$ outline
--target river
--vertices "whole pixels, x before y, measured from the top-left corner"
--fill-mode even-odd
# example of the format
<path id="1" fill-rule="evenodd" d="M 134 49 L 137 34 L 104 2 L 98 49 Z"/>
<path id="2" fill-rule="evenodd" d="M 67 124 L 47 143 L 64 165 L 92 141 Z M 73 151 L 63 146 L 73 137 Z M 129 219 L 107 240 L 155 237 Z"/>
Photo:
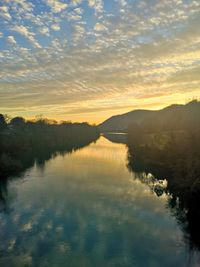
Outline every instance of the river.
<path id="1" fill-rule="evenodd" d="M 150 189 L 149 185 L 141 182 L 137 173 L 130 172 L 127 166 L 127 149 L 125 144 L 111 142 L 102 135 L 95 143 L 69 154 L 57 155 L 42 165 L 35 165 L 20 176 L 9 180 L 4 191 L 4 198 L 1 202 L 0 225 L 0 267 L 21 267 L 25 266 L 50 267 L 62 266 L 71 267 L 130 267 L 134 266 L 143 267 L 171 267 L 198 266 L 198 253 L 192 253 L 186 243 L 180 226 L 167 205 L 169 196 L 164 193 L 159 197 Z"/>

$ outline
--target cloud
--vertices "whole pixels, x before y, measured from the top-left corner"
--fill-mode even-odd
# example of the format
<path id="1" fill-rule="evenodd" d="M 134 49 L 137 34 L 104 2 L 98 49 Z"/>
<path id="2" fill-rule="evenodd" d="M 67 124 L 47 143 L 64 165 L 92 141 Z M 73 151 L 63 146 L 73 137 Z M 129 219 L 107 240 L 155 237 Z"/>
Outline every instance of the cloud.
<path id="1" fill-rule="evenodd" d="M 41 48 L 40 44 L 39 44 L 35 38 L 34 39 L 35 34 L 29 31 L 28 28 L 24 27 L 26 26 L 21 25 L 17 25 L 13 27 L 12 26 L 12 30 L 20 34 L 28 39 L 35 48 Z"/>
<path id="2" fill-rule="evenodd" d="M 71 5 L 74 6 L 80 5 L 82 2 L 82 0 L 71 0 Z"/>
<path id="3" fill-rule="evenodd" d="M 84 12 L 85 11 L 81 8 L 75 8 L 73 11 L 77 14 L 82 15 Z"/>
<path id="4" fill-rule="evenodd" d="M 0 17 L 2 17 L 7 20 L 11 20 L 11 16 L 9 12 L 9 8 L 6 6 L 0 6 Z"/>
<path id="5" fill-rule="evenodd" d="M 16 40 L 15 40 L 14 36 L 9 36 L 8 35 L 7 40 L 10 44 L 17 44 Z"/>
<path id="6" fill-rule="evenodd" d="M 100 23 L 96 23 L 94 27 L 94 30 L 99 31 L 103 31 L 107 29 L 108 28 L 104 27 L 106 26 Z"/>
<path id="7" fill-rule="evenodd" d="M 177 72 L 175 75 L 171 75 L 168 80 L 169 83 L 175 83 L 173 84 L 182 83 L 194 83 L 198 84 L 199 87 L 200 85 L 200 74 L 199 76 L 200 70 L 200 66 L 196 67 L 194 67 L 187 70 L 182 71 L 182 70 Z"/>
<path id="8" fill-rule="evenodd" d="M 50 1 L 42 0 L 49 6 L 41 5 L 39 9 L 33 2 L 24 0 L 3 1 L 0 13 L 9 13 L 11 17 L 4 15 L 0 32 L 1 51 L 0 78 L 0 105 L 4 108 L 16 108 L 22 105 L 26 112 L 30 106 L 35 113 L 39 109 L 48 112 L 49 105 L 54 115 L 58 111 L 62 111 L 61 107 L 84 113 L 84 108 L 89 107 L 89 114 L 98 109 L 104 111 L 110 107 L 122 109 L 122 106 L 131 107 L 132 103 L 137 106 L 145 102 L 145 106 L 157 106 L 161 103 L 175 101 L 175 95 L 183 100 L 188 95 L 199 95 L 199 88 L 200 84 L 198 76 L 200 61 L 200 1 L 155 0 L 153 6 L 147 1 L 110 0 L 109 3 L 99 0 Z M 29 41 L 24 43 L 24 38 Z"/>
<path id="9" fill-rule="evenodd" d="M 39 28 L 39 33 L 43 34 L 48 36 L 49 34 L 49 28 L 45 26 L 43 26 Z"/>
<path id="10" fill-rule="evenodd" d="M 119 2 L 123 8 L 124 7 L 127 5 L 127 1 L 125 0 L 119 0 Z"/>
<path id="11" fill-rule="evenodd" d="M 52 26 L 51 24 L 51 29 L 55 31 L 59 31 L 60 29 L 60 25 L 58 24 L 53 24 Z"/>
<path id="12" fill-rule="evenodd" d="M 80 40 L 80 39 L 84 37 L 85 31 L 85 30 L 84 26 L 80 25 L 75 25 L 74 28 L 74 32 L 73 36 L 74 38 L 74 42 L 76 42 Z"/>
<path id="13" fill-rule="evenodd" d="M 32 12 L 33 10 L 34 4 L 31 2 L 27 0 L 13 0 L 9 2 L 12 2 L 11 9 L 12 7 L 13 6 L 17 7 L 20 12 Z"/>
<path id="14" fill-rule="evenodd" d="M 101 0 L 88 0 L 88 3 L 89 7 L 94 8 L 97 14 L 98 13 L 102 13 L 103 11 L 103 1 Z"/>
<path id="15" fill-rule="evenodd" d="M 68 4 L 62 2 L 58 0 L 45 0 L 47 5 L 51 8 L 54 13 L 59 13 L 67 8 Z"/>
<path id="16" fill-rule="evenodd" d="M 69 21 L 80 21 L 82 18 L 82 16 L 72 13 L 70 14 L 69 14 L 67 18 L 68 18 Z"/>

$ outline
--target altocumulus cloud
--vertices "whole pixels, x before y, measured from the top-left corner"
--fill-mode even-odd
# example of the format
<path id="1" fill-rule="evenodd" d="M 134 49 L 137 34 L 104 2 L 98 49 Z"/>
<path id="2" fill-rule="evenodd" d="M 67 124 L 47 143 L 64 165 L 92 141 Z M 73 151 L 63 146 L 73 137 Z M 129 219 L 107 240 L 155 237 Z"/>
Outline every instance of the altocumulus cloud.
<path id="1" fill-rule="evenodd" d="M 106 109 L 110 113 L 140 106 L 156 108 L 177 101 L 186 101 L 190 96 L 200 97 L 200 82 L 199 78 L 200 58 L 200 2 L 196 0 L 155 0 L 153 5 L 150 1 L 112 0 L 108 1 L 102 0 L 41 0 L 39 5 L 37 0 L 1 0 L 0 11 L 0 102 L 1 112 L 29 116 L 33 116 L 38 113 L 43 113 L 51 117 L 62 118 L 62 114 L 70 114 L 69 118 L 78 120 L 89 114 L 91 120 L 95 121 L 106 116 Z M 99 109 L 98 119 L 96 113 Z"/>

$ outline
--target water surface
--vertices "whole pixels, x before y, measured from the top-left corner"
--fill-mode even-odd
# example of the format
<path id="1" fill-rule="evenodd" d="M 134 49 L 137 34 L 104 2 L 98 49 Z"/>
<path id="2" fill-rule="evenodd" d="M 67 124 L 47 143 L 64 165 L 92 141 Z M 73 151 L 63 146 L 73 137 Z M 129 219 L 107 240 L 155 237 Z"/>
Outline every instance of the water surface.
<path id="1" fill-rule="evenodd" d="M 70 154 L 58 155 L 46 162 L 44 166 L 35 166 L 26 171 L 22 177 L 10 180 L 4 189 L 4 198 L 1 203 L 0 224 L 0 266 L 19 267 L 25 266 L 50 267 L 60 266 L 87 267 L 105 267 L 109 266 L 122 267 L 134 266 L 149 267 L 198 266 L 198 257 L 195 253 L 191 254 L 183 236 L 181 229 L 167 205 L 169 196 L 164 194 L 159 197 L 150 190 L 149 186 L 138 179 L 138 174 L 129 172 L 127 165 L 127 147 L 123 144 L 111 142 L 102 136 L 97 142 Z"/>

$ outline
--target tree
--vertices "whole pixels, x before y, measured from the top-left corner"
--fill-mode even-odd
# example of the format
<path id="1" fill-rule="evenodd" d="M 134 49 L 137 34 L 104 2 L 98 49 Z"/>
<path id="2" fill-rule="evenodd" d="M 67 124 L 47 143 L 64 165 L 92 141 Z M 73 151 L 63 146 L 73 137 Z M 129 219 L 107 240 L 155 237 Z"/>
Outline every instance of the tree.
<path id="1" fill-rule="evenodd" d="M 25 122 L 24 118 L 20 117 L 16 117 L 12 119 L 11 118 L 10 125 L 11 125 L 15 128 L 20 128 L 20 129 L 24 127 L 25 123 Z"/>
<path id="2" fill-rule="evenodd" d="M 6 121 L 4 115 L 0 114 L 0 131 L 4 130 L 6 127 L 7 126 Z"/>

